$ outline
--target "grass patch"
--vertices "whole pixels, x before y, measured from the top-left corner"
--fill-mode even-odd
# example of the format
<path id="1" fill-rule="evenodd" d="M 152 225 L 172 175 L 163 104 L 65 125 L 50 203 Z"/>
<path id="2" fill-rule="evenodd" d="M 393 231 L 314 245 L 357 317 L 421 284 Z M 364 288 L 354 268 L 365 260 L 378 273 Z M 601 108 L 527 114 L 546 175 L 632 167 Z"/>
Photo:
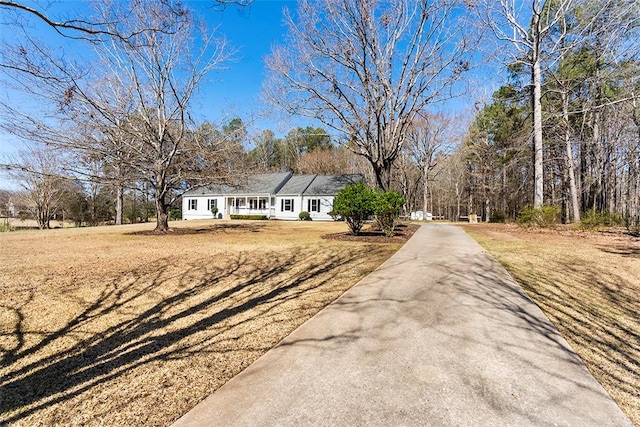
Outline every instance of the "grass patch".
<path id="1" fill-rule="evenodd" d="M 1 237 L 3 261 L 0 265 L 0 425 L 50 426 L 89 425 L 127 426 L 132 425 L 166 426 L 177 419 L 392 255 L 402 243 L 384 245 L 321 239 L 322 235 L 346 230 L 345 224 L 328 222 L 224 222 L 211 220 L 172 223 L 176 232 L 163 235 L 146 235 L 155 224 L 5 233 Z"/>
<path id="2" fill-rule="evenodd" d="M 636 426 L 640 426 L 640 239 L 620 233 L 596 233 L 573 231 L 528 231 L 514 226 L 485 224 L 464 227 L 483 247 L 501 262 L 555 325 L 597 379 Z"/>

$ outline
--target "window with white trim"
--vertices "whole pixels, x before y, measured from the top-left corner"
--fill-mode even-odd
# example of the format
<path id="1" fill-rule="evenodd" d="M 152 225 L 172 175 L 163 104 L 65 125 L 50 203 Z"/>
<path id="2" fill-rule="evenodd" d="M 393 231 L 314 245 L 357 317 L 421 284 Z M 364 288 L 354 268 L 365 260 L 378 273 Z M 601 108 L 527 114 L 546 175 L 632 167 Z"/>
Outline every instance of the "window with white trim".
<path id="1" fill-rule="evenodd" d="M 252 210 L 256 210 L 258 205 L 258 200 L 256 199 L 249 199 L 249 208 Z"/>
<path id="2" fill-rule="evenodd" d="M 207 208 L 208 211 L 211 211 L 212 208 L 217 208 L 217 199 L 208 199 L 207 204 L 208 207 Z"/>
<path id="3" fill-rule="evenodd" d="M 292 199 L 282 199 L 281 202 L 281 211 L 284 212 L 293 212 L 294 210 L 294 200 Z"/>
<path id="4" fill-rule="evenodd" d="M 308 202 L 308 207 L 307 211 L 310 212 L 320 212 L 320 199 L 309 199 Z"/>
<path id="5" fill-rule="evenodd" d="M 189 199 L 188 204 L 188 210 L 197 210 L 197 199 Z"/>
<path id="6" fill-rule="evenodd" d="M 259 199 L 258 203 L 258 207 L 260 210 L 264 210 L 266 209 L 267 199 Z"/>

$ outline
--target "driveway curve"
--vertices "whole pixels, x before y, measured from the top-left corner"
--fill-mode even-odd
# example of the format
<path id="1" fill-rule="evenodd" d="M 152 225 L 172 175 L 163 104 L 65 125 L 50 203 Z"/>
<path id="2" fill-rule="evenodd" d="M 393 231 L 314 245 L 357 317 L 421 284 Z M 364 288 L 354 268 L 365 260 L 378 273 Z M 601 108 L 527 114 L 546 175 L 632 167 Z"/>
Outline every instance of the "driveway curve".
<path id="1" fill-rule="evenodd" d="M 632 426 L 631 421 L 624 415 L 541 311 L 498 263 L 458 227 L 442 224 L 423 225 L 395 255 L 338 299 L 296 330 L 279 344 L 177 421 L 173 426 L 363 426 L 367 425 L 410 426 Z"/>

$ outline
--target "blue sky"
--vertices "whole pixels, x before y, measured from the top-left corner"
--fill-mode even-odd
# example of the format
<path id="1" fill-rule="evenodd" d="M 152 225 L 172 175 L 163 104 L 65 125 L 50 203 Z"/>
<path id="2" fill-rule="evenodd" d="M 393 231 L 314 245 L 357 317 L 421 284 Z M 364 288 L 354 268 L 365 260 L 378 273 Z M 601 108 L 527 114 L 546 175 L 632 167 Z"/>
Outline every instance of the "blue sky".
<path id="1" fill-rule="evenodd" d="M 206 17 L 209 24 L 217 28 L 217 33 L 225 36 L 232 46 L 238 49 L 236 60 L 227 64 L 229 69 L 210 76 L 210 84 L 202 90 L 199 101 L 202 106 L 200 110 L 206 118 L 216 122 L 237 116 L 251 122 L 256 129 L 270 128 L 278 134 L 284 134 L 292 127 L 302 123 L 282 122 L 273 117 L 263 117 L 271 109 L 260 102 L 260 91 L 265 76 L 264 59 L 271 51 L 272 45 L 281 43 L 286 30 L 282 23 L 282 13 L 285 6 L 295 11 L 296 0 L 258 0 L 249 6 L 244 8 L 229 6 L 221 11 L 211 8 L 211 2 L 206 0 L 187 2 L 199 13 Z"/>
<path id="2" fill-rule="evenodd" d="M 274 131 L 279 137 L 295 126 L 320 125 L 305 119 L 290 119 L 280 116 L 264 116 L 265 111 L 271 112 L 271 109 L 260 102 L 260 93 L 263 80 L 265 76 L 264 59 L 270 52 L 273 45 L 282 42 L 286 29 L 282 23 L 282 13 L 285 6 L 295 11 L 297 0 L 256 0 L 249 6 L 243 8 L 231 5 L 223 9 L 215 7 L 213 0 L 188 0 L 183 1 L 204 18 L 210 27 L 218 27 L 217 34 L 224 35 L 232 46 L 238 49 L 235 61 L 228 63 L 228 69 L 211 74 L 206 85 L 202 88 L 193 106 L 195 117 L 201 120 L 207 120 L 220 125 L 235 117 L 240 117 L 251 126 L 253 132 L 268 128 Z M 82 11 L 89 11 L 87 2 L 76 0 L 56 0 L 48 7 L 49 1 L 31 2 L 27 0 L 22 3 L 45 5 L 50 15 L 57 18 L 82 16 Z M 61 37 L 45 25 L 33 19 L 34 24 L 33 31 L 53 48 L 78 53 L 83 43 Z M 7 135 L 0 134 L 0 158 L 15 152 L 16 140 Z M 15 39 L 14 31 L 8 26 L 0 24 L 0 41 Z M 13 102 L 21 102 L 20 94 L 8 93 L 0 88 L 0 96 Z M 483 97 L 469 94 L 469 99 L 460 99 L 456 100 L 458 111 L 474 101 L 470 97 Z M 0 15 L 0 23 L 4 19 Z"/>
<path id="3" fill-rule="evenodd" d="M 263 116 L 268 109 L 260 101 L 260 92 L 265 73 L 264 66 L 264 57 L 269 54 L 273 45 L 281 42 L 286 29 L 282 24 L 282 13 L 284 6 L 295 10 L 296 0 L 257 0 L 247 8 L 230 5 L 223 9 L 217 8 L 211 0 L 187 0 L 186 3 L 205 19 L 209 27 L 217 29 L 215 34 L 225 36 L 232 47 L 239 49 L 234 61 L 226 63 L 227 69 L 213 73 L 208 76 L 207 83 L 200 90 L 194 104 L 195 116 L 200 119 L 205 119 L 218 124 L 224 123 L 235 117 L 240 117 L 251 124 L 254 129 L 270 128 L 279 135 L 284 134 L 292 127 L 306 124 L 306 122 L 281 120 Z M 47 27 L 36 20 L 32 20 L 34 34 L 48 43 L 52 48 L 71 53 L 82 52 L 82 43 L 63 38 Z M 74 0 L 63 0 L 52 3 L 48 10 L 49 14 L 54 17 L 77 16 L 78 11 L 87 10 L 86 2 Z M 5 134 L 0 134 L 0 156 L 15 153 L 15 146 L 21 144 L 14 138 Z M 6 25 L 0 25 L 0 41 L 16 41 L 16 32 Z M 22 99 L 19 94 L 0 90 L 0 96 L 13 103 L 19 103 Z M 47 0 L 38 4 L 48 5 Z M 28 1 L 23 3 L 34 4 Z"/>

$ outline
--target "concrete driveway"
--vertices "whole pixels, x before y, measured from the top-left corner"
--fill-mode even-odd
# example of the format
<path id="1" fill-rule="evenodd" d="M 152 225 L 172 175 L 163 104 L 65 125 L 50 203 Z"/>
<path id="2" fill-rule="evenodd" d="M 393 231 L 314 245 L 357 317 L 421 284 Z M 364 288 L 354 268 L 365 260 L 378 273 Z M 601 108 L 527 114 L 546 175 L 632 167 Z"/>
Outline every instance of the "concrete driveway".
<path id="1" fill-rule="evenodd" d="M 551 323 L 498 263 L 459 228 L 450 225 L 429 224 L 422 227 L 400 251 L 358 284 L 295 331 L 282 342 L 176 422 L 176 426 L 419 426 L 632 426 L 630 421 L 595 380 Z"/>

